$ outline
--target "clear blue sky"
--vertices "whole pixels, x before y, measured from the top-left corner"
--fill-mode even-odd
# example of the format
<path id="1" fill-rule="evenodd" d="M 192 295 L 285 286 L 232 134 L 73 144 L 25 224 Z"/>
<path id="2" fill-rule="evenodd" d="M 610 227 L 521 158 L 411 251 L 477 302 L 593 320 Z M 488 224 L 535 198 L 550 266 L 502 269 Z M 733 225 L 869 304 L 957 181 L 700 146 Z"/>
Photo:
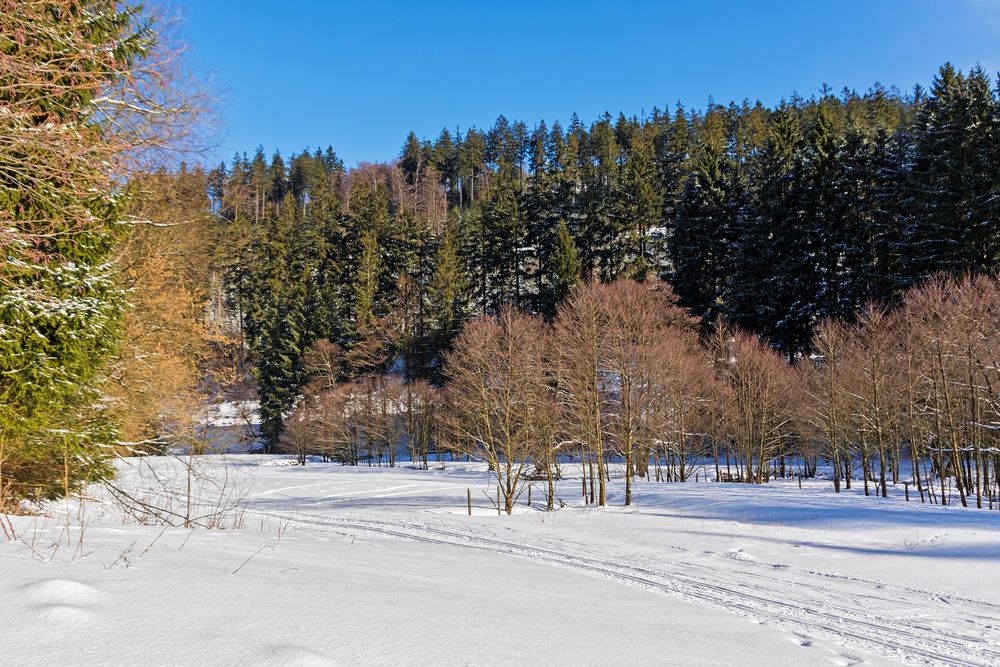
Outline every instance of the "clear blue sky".
<path id="1" fill-rule="evenodd" d="M 407 132 L 433 138 L 444 128 L 490 127 L 498 114 L 528 122 L 566 120 L 574 110 L 587 123 L 603 112 L 637 114 L 676 103 L 703 108 L 710 95 L 719 102 L 749 98 L 771 103 L 795 91 L 810 97 L 825 82 L 838 92 L 845 86 L 863 91 L 876 81 L 906 90 L 929 83 L 938 66 L 948 59 L 963 70 L 979 62 L 993 75 L 1000 66 L 1000 0 L 736 0 L 614 3 L 581 1 L 343 2 L 315 0 L 167 0 L 182 16 L 193 62 L 211 77 L 221 96 L 222 133 L 215 154 L 223 159 L 263 144 L 269 154 L 277 147 L 285 155 L 303 148 L 331 145 L 347 164 L 396 158 Z"/>

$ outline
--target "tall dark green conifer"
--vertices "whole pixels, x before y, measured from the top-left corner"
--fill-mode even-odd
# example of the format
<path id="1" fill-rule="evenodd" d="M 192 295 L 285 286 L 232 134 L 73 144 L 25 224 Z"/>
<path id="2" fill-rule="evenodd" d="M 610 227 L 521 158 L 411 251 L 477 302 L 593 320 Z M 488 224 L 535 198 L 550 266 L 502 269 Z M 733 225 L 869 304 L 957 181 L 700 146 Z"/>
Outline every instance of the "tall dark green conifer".
<path id="1" fill-rule="evenodd" d="M 554 246 L 551 252 L 547 257 L 544 269 L 544 297 L 541 303 L 543 315 L 550 318 L 555 316 L 557 306 L 566 298 L 580 279 L 581 264 L 577 247 L 564 220 L 560 220 L 557 227 Z"/>
<path id="2" fill-rule="evenodd" d="M 442 350 L 447 348 L 457 333 L 463 317 L 468 295 L 468 282 L 459 252 L 459 243 L 453 225 L 449 225 L 443 235 L 434 258 L 434 272 L 432 276 L 429 292 L 431 317 L 435 327 L 434 342 L 436 350 Z"/>
<path id="3" fill-rule="evenodd" d="M 618 162 L 619 146 L 612 128 L 610 115 L 606 115 L 593 124 L 583 146 L 586 158 L 582 162 L 581 176 L 584 188 L 582 194 L 582 224 L 580 233 L 585 242 L 581 249 L 581 258 L 585 273 L 606 281 L 612 280 L 619 276 L 624 265 L 625 251 L 622 241 L 624 220 L 615 215 L 616 190 L 619 186 Z"/>
<path id="4" fill-rule="evenodd" d="M 773 344 L 790 356 L 807 350 L 812 336 L 812 328 L 821 317 L 843 313 L 839 304 L 841 257 L 837 244 L 840 237 L 844 211 L 839 211 L 834 191 L 840 138 L 835 123 L 831 101 L 825 101 L 818 106 L 815 117 L 789 174 L 789 187 L 777 210 L 780 232 L 773 238 L 774 260 L 770 267 L 769 298 L 773 311 L 766 331 Z"/>
<path id="5" fill-rule="evenodd" d="M 289 192 L 281 202 L 280 215 L 265 221 L 266 236 L 258 270 L 257 280 L 263 280 L 256 297 L 259 302 L 259 332 L 253 348 L 256 359 L 256 378 L 259 383 L 261 428 L 267 448 L 272 447 L 280 435 L 284 416 L 293 406 L 301 380 L 300 358 L 311 341 L 307 316 L 309 293 L 305 263 L 308 257 L 307 244 L 294 198 Z"/>
<path id="6" fill-rule="evenodd" d="M 517 194 L 517 174 L 512 165 L 501 163 L 493 177 L 483 203 L 481 218 L 481 238 L 483 253 L 484 295 L 484 311 L 494 313 L 505 303 L 520 304 L 523 286 L 523 259 L 521 250 L 524 240 L 524 226 Z"/>
<path id="7" fill-rule="evenodd" d="M 733 323 L 749 331 L 765 333 L 778 315 L 772 300 L 761 296 L 769 293 L 775 280 L 774 267 L 782 260 L 780 240 L 785 231 L 782 224 L 786 216 L 784 207 L 788 199 L 789 175 L 801 136 L 796 110 L 783 102 L 771 115 L 769 120 L 768 137 L 759 159 L 752 164 L 754 172 L 746 180 L 746 206 L 740 210 L 733 236 L 733 243 L 728 263 L 726 282 L 726 317 Z"/>
<path id="8" fill-rule="evenodd" d="M 908 277 L 912 281 L 932 272 L 960 273 L 965 271 L 992 272 L 1000 266 L 1000 220 L 997 216 L 997 193 L 1000 188 L 1000 171 L 995 160 L 997 101 L 992 95 L 987 74 L 978 66 L 966 76 L 947 63 L 939 71 L 928 97 L 922 104 L 918 114 L 909 202 L 911 217 L 907 232 L 906 248 Z"/>
<path id="9" fill-rule="evenodd" d="M 650 270 L 662 265 L 660 242 L 661 235 L 653 233 L 662 225 L 663 197 L 654 159 L 653 125 L 641 125 L 634 121 L 627 128 L 628 148 L 626 162 L 618 192 L 618 212 L 622 238 L 619 242 L 623 248 L 624 273 L 635 279 L 643 280 Z"/>
<path id="10" fill-rule="evenodd" d="M 700 124 L 701 140 L 694 170 L 689 178 L 679 205 L 668 247 L 671 266 L 669 276 L 681 304 L 691 310 L 706 325 L 715 321 L 722 306 L 722 298 L 726 272 L 729 262 L 730 240 L 733 212 L 732 167 L 726 151 L 728 132 L 723 112 L 714 107 Z"/>

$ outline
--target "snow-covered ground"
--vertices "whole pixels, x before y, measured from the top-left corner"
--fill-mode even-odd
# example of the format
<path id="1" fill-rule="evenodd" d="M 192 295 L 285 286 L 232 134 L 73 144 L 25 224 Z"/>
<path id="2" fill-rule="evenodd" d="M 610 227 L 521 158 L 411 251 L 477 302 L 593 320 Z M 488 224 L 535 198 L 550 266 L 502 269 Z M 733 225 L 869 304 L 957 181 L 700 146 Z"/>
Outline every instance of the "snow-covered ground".
<path id="1" fill-rule="evenodd" d="M 620 480 L 611 481 L 611 508 L 582 507 L 578 466 L 567 465 L 557 494 L 567 507 L 545 514 L 542 483 L 534 486 L 532 508 L 523 495 L 515 516 L 497 516 L 487 497 L 493 487 L 482 465 L 449 463 L 443 469 L 353 468 L 315 462 L 301 468 L 280 457 L 246 456 L 231 459 L 225 470 L 247 494 L 247 510 L 239 530 L 194 530 L 123 524 L 114 508 L 95 499 L 67 520 L 55 503 L 46 517 L 14 517 L 22 542 L 0 541 L 0 664 L 8 665 L 659 664 L 807 665 L 894 664 L 1000 665 L 1000 513 L 905 503 L 900 488 L 890 499 L 864 498 L 857 489 L 835 496 L 828 482 L 787 480 L 759 487 L 736 484 L 637 482 L 635 507 L 623 508 Z M 126 470 L 121 484 L 137 490 L 150 480 Z M 177 461 L 149 460 L 162 479 Z M 474 514 L 467 516 L 467 488 L 473 492 Z"/>

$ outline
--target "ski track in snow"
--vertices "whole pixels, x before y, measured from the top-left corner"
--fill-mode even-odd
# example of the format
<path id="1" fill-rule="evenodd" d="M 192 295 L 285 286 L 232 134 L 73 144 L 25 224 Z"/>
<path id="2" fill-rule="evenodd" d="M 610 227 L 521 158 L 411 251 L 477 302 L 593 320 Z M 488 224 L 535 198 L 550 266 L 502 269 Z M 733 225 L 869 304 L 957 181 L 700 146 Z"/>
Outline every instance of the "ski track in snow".
<path id="1" fill-rule="evenodd" d="M 254 509 L 254 513 L 295 524 L 308 531 L 350 535 L 359 532 L 412 541 L 476 549 L 574 569 L 619 582 L 635 585 L 692 603 L 712 606 L 792 633 L 791 639 L 808 648 L 814 638 L 823 638 L 905 662 L 919 664 L 978 666 L 1000 665 L 1000 605 L 981 600 L 773 563 L 759 563 L 744 553 L 710 554 L 731 561 L 723 568 L 680 560 L 610 553 L 552 538 L 538 540 L 508 527 L 501 538 L 492 531 L 487 535 L 468 524 L 465 532 L 421 523 L 274 511 Z M 835 663 L 852 664 L 862 660 L 844 652 Z"/>

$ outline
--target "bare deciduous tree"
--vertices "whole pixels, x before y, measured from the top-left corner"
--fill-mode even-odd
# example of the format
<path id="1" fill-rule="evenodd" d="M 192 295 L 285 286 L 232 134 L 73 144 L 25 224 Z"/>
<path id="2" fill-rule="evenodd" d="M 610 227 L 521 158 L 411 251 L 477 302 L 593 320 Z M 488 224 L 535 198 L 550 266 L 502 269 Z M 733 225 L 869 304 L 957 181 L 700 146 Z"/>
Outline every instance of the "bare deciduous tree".
<path id="1" fill-rule="evenodd" d="M 542 360 L 543 325 L 539 319 L 519 313 L 511 307 L 504 307 L 495 319 L 483 318 L 469 324 L 456 340 L 455 347 L 446 360 L 448 425 L 457 444 L 486 461 L 496 478 L 500 492 L 501 509 L 510 514 L 517 498 L 523 490 L 527 468 L 534 453 L 540 450 L 539 409 L 538 397 L 548 391 Z"/>
<path id="2" fill-rule="evenodd" d="M 795 414 L 793 389 L 796 378 L 786 361 L 776 352 L 755 336 L 720 325 L 714 333 L 711 343 L 718 374 L 724 388 L 719 398 L 722 408 L 718 413 L 722 420 L 721 431 L 731 440 L 745 468 L 743 480 L 749 483 L 763 483 L 769 479 L 775 459 L 786 454 L 793 438 Z"/>

